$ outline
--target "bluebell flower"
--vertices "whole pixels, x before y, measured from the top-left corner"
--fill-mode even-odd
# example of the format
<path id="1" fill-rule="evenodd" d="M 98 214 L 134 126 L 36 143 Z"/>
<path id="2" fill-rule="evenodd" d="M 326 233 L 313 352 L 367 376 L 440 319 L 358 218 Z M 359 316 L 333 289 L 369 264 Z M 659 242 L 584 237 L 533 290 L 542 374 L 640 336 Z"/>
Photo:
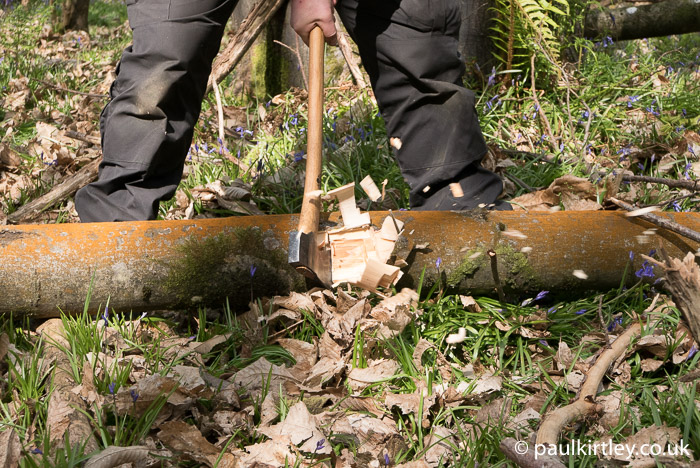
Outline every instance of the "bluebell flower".
<path id="1" fill-rule="evenodd" d="M 628 96 L 628 100 L 629 98 L 627 105 L 628 108 L 631 108 L 633 103 L 639 101 L 640 97 L 637 95 L 631 95 L 633 96 Z"/>
<path id="2" fill-rule="evenodd" d="M 114 395 L 115 390 L 116 386 L 115 382 L 113 382 L 108 385 L 108 390 L 111 395 Z"/>
<path id="3" fill-rule="evenodd" d="M 438 257 L 435 263 L 437 269 L 439 270 L 442 263 L 441 257 Z"/>
<path id="4" fill-rule="evenodd" d="M 388 454 L 385 453 L 384 456 L 384 460 L 385 466 L 389 466 L 390 464 L 390 459 L 388 455 Z"/>
<path id="5" fill-rule="evenodd" d="M 317 452 L 323 449 L 324 448 L 325 440 L 323 438 L 319 440 L 316 445 L 315 452 Z"/>
<path id="6" fill-rule="evenodd" d="M 133 402 L 136 403 L 139 397 L 138 393 L 134 390 L 130 390 L 130 394 Z"/>
<path id="7" fill-rule="evenodd" d="M 37 447 L 35 447 L 31 449 L 30 452 L 35 455 L 43 455 L 43 451 Z"/>
<path id="8" fill-rule="evenodd" d="M 642 264 L 641 268 L 634 273 L 636 277 L 641 279 L 645 277 L 653 278 L 655 275 L 653 269 L 653 265 L 651 265 L 648 261 L 644 261 Z"/>
<path id="9" fill-rule="evenodd" d="M 257 267 L 253 265 L 251 265 L 250 268 L 250 276 L 252 279 L 257 269 Z"/>
<path id="10" fill-rule="evenodd" d="M 607 328 L 608 332 L 612 332 L 617 326 L 622 324 L 622 316 L 621 316 L 614 319 Z"/>
<path id="11" fill-rule="evenodd" d="M 575 312 L 576 315 L 580 315 L 584 314 L 587 310 L 588 309 L 581 309 Z"/>
<path id="12" fill-rule="evenodd" d="M 294 154 L 294 160 L 295 162 L 299 162 L 303 160 L 304 158 L 305 152 L 303 151 L 299 151 Z"/>
<path id="13" fill-rule="evenodd" d="M 542 339 L 538 341 L 540 342 L 539 343 L 546 347 L 550 347 L 549 346 L 546 340 Z"/>
<path id="14" fill-rule="evenodd" d="M 487 87 L 490 87 L 494 85 L 496 80 L 495 81 L 496 71 L 495 67 L 493 67 L 487 83 Z"/>
<path id="15" fill-rule="evenodd" d="M 689 143 L 688 146 L 688 150 L 692 155 L 696 156 L 695 152 L 693 148 Z"/>
<path id="16" fill-rule="evenodd" d="M 629 251 L 629 257 L 630 261 L 633 261 L 634 259 L 634 253 L 633 251 Z"/>
<path id="17" fill-rule="evenodd" d="M 544 290 L 537 294 L 534 300 L 537 301 L 544 298 L 549 292 L 550 291 Z"/>
<path id="18" fill-rule="evenodd" d="M 686 359 L 686 361 L 690 360 L 697 352 L 698 350 L 698 346 L 697 348 L 696 344 L 693 344 L 690 350 Z"/>
<path id="19" fill-rule="evenodd" d="M 557 308 L 556 306 L 552 306 L 554 307 L 550 307 L 547 311 L 547 314 L 551 314 L 555 312 L 556 312 Z"/>

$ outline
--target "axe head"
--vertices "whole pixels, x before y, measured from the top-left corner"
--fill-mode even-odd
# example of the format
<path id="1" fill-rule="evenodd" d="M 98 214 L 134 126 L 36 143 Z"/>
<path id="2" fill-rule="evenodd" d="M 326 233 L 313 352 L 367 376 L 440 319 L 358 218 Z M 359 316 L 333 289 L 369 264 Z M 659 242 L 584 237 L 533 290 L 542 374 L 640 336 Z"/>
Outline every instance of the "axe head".
<path id="1" fill-rule="evenodd" d="M 331 270 L 331 251 L 327 248 L 320 248 L 314 232 L 303 233 L 298 231 L 293 231 L 290 233 L 289 248 L 289 264 L 293 266 L 297 271 L 318 285 L 328 288 L 330 288 L 332 283 Z"/>

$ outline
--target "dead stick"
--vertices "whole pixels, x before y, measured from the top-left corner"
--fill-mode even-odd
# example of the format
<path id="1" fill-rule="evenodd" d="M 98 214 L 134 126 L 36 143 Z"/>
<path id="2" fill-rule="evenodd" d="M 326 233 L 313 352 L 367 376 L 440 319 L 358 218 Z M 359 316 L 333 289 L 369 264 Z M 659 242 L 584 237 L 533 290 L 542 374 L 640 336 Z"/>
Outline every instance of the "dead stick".
<path id="1" fill-rule="evenodd" d="M 86 142 L 94 145 L 101 146 L 101 138 L 97 136 L 85 134 L 85 133 L 69 130 L 63 132 L 67 137 Z"/>
<path id="2" fill-rule="evenodd" d="M 353 54 L 352 48 L 345 33 L 339 30 L 337 35 L 338 39 L 338 45 L 351 73 L 357 84 L 362 88 L 366 88 L 367 84 L 361 71 Z M 337 12 L 335 12 L 336 24 L 342 24 Z"/>
<path id="3" fill-rule="evenodd" d="M 648 176 L 628 175 L 623 175 L 623 181 L 634 182 L 645 182 L 663 184 L 672 188 L 683 188 L 695 191 L 700 190 L 698 184 L 699 180 L 682 180 L 662 178 Z"/>
<path id="4" fill-rule="evenodd" d="M 47 193 L 21 207 L 16 211 L 7 216 L 8 223 L 19 224 L 25 222 L 59 202 L 71 196 L 79 189 L 96 179 L 98 174 L 98 169 L 101 159 L 97 159 L 92 161 Z"/>
<path id="5" fill-rule="evenodd" d="M 225 137 L 224 124 L 224 120 L 223 107 L 219 87 L 217 82 L 213 77 L 210 81 L 212 86 L 214 90 L 217 108 L 218 126 L 220 143 L 223 147 Z"/>
<path id="6" fill-rule="evenodd" d="M 29 78 L 32 80 L 50 87 L 51 88 L 63 92 L 100 99 L 105 99 L 109 98 L 109 95 L 103 94 L 98 94 L 83 92 L 62 87 L 52 83 L 42 80 L 34 78 Z"/>
<path id="7" fill-rule="evenodd" d="M 654 224 L 679 234 L 697 242 L 700 242 L 700 233 L 691 229 L 680 225 L 672 220 L 650 213 L 638 215 L 637 217 Z M 615 205 L 628 211 L 634 211 L 639 209 L 631 205 L 613 197 L 608 198 Z"/>
<path id="8" fill-rule="evenodd" d="M 500 304 L 504 305 L 506 303 L 505 296 L 500 279 L 498 271 L 497 259 L 497 255 L 495 251 L 490 248 L 487 252 L 490 258 L 491 269 L 493 277 L 498 292 Z"/>
<path id="9" fill-rule="evenodd" d="M 207 92 L 211 91 L 212 87 L 212 79 L 219 83 L 235 68 L 270 19 L 285 2 L 285 0 L 260 0 L 253 8 L 241 24 L 237 32 L 224 50 L 218 56 L 213 66 L 210 80 L 207 88 Z"/>
<path id="10" fill-rule="evenodd" d="M 585 415 L 592 415 L 596 413 L 597 406 L 595 399 L 599 385 L 612 363 L 625 353 L 631 341 L 641 333 L 641 325 L 638 321 L 632 325 L 612 343 L 611 347 L 603 351 L 594 365 L 589 370 L 576 400 L 567 406 L 561 407 L 553 411 L 546 416 L 538 431 L 536 440 L 537 444 L 554 445 L 558 443 L 561 432 L 565 425 Z"/>

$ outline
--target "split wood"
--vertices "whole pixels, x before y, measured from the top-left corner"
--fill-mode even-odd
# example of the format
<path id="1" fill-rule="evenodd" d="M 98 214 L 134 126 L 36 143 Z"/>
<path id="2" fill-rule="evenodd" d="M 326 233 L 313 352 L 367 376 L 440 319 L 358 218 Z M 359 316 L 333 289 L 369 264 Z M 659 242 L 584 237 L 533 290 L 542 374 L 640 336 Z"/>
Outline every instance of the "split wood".
<path id="1" fill-rule="evenodd" d="M 652 213 L 638 215 L 637 217 L 661 227 L 677 233 L 681 235 L 697 242 L 700 242 L 700 233 L 679 224 L 667 218 L 652 214 Z M 610 196 L 609 200 L 615 205 L 628 211 L 636 211 L 638 208 Z"/>
<path id="2" fill-rule="evenodd" d="M 582 417 L 593 416 L 598 413 L 598 406 L 595 401 L 598 387 L 609 368 L 616 360 L 626 352 L 632 340 L 641 334 L 641 323 L 635 323 L 616 339 L 608 349 L 603 350 L 596 362 L 588 371 L 577 398 L 574 402 L 566 406 L 558 408 L 546 415 L 538 431 L 536 439 L 536 444 L 557 445 L 559 440 L 560 434 L 565 425 Z"/>
<path id="3" fill-rule="evenodd" d="M 62 182 L 54 187 L 47 193 L 22 206 L 16 211 L 7 216 L 8 223 L 15 224 L 21 224 L 32 220 L 38 215 L 49 208 L 71 196 L 79 189 L 96 179 L 98 175 L 98 170 L 101 158 L 92 161 Z"/>
<path id="4" fill-rule="evenodd" d="M 212 90 L 212 83 L 215 82 L 219 83 L 235 68 L 265 26 L 283 4 L 286 4 L 285 0 L 260 0 L 253 8 L 240 25 L 238 30 L 227 46 L 218 56 L 213 65 L 212 70 L 207 89 L 207 93 Z"/>

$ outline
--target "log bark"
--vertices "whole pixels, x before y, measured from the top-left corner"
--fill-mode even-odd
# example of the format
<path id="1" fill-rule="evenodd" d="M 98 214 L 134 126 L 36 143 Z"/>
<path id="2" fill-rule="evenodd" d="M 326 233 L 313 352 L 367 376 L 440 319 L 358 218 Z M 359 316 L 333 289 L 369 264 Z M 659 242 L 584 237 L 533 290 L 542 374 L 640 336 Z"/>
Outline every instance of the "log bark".
<path id="1" fill-rule="evenodd" d="M 206 302 L 219 307 L 228 296 L 233 308 L 245 308 L 251 296 L 282 294 L 303 286 L 302 278 L 286 263 L 289 232 L 297 227 L 298 215 L 271 215 L 197 220 L 10 226 L 0 228 L 0 314 L 28 315 L 50 317 L 64 313 L 80 313 L 92 281 L 92 311 L 109 299 L 112 310 L 155 310 L 177 307 L 194 309 Z M 632 271 L 641 267 L 643 253 L 648 253 L 649 244 L 638 244 L 635 238 L 654 225 L 616 212 L 582 212 L 538 213 L 504 212 L 489 213 L 401 212 L 394 216 L 405 223 L 403 236 L 398 239 L 394 254 L 408 263 L 398 287 L 417 287 L 424 271 L 423 287 L 426 291 L 442 277 L 442 285 L 454 292 L 494 295 L 496 291 L 487 250 L 496 251 L 500 278 L 506 294 L 546 290 L 574 292 L 618 287 L 625 269 L 630 268 L 629 251 L 636 253 Z M 669 255 L 680 257 L 698 248 L 700 244 L 661 229 L 656 233 Z M 700 213 L 669 213 L 669 218 L 692 229 L 700 229 Z M 371 212 L 373 225 L 380 226 L 388 212 Z M 573 275 L 573 270 L 583 270 L 589 277 L 583 281 Z M 338 218 L 334 214 L 321 228 L 333 227 Z M 504 231 L 520 231 L 519 236 L 504 235 Z M 435 265 L 438 258 L 442 259 L 439 272 Z M 520 252 L 525 246 L 533 249 L 528 253 Z M 251 278 L 251 266 L 257 269 Z"/>
<path id="2" fill-rule="evenodd" d="M 617 40 L 626 40 L 688 33 L 700 31 L 700 2 L 693 0 L 666 0 L 661 2 L 651 4 L 621 8 L 615 8 L 588 12 L 585 19 L 584 36 L 590 38 L 609 36 Z"/>
<path id="3" fill-rule="evenodd" d="M 77 30 L 88 31 L 88 17 L 90 0 L 63 0 L 62 19 L 62 28 L 67 31 L 72 30 Z"/>
<path id="4" fill-rule="evenodd" d="M 695 255 L 692 253 L 688 253 L 683 260 L 676 258 L 670 258 L 662 249 L 662 254 L 665 258 L 665 264 L 661 265 L 664 269 L 666 274 L 665 288 L 670 292 L 674 302 L 682 314 L 686 321 L 696 343 L 700 343 L 700 268 L 695 260 Z"/>

